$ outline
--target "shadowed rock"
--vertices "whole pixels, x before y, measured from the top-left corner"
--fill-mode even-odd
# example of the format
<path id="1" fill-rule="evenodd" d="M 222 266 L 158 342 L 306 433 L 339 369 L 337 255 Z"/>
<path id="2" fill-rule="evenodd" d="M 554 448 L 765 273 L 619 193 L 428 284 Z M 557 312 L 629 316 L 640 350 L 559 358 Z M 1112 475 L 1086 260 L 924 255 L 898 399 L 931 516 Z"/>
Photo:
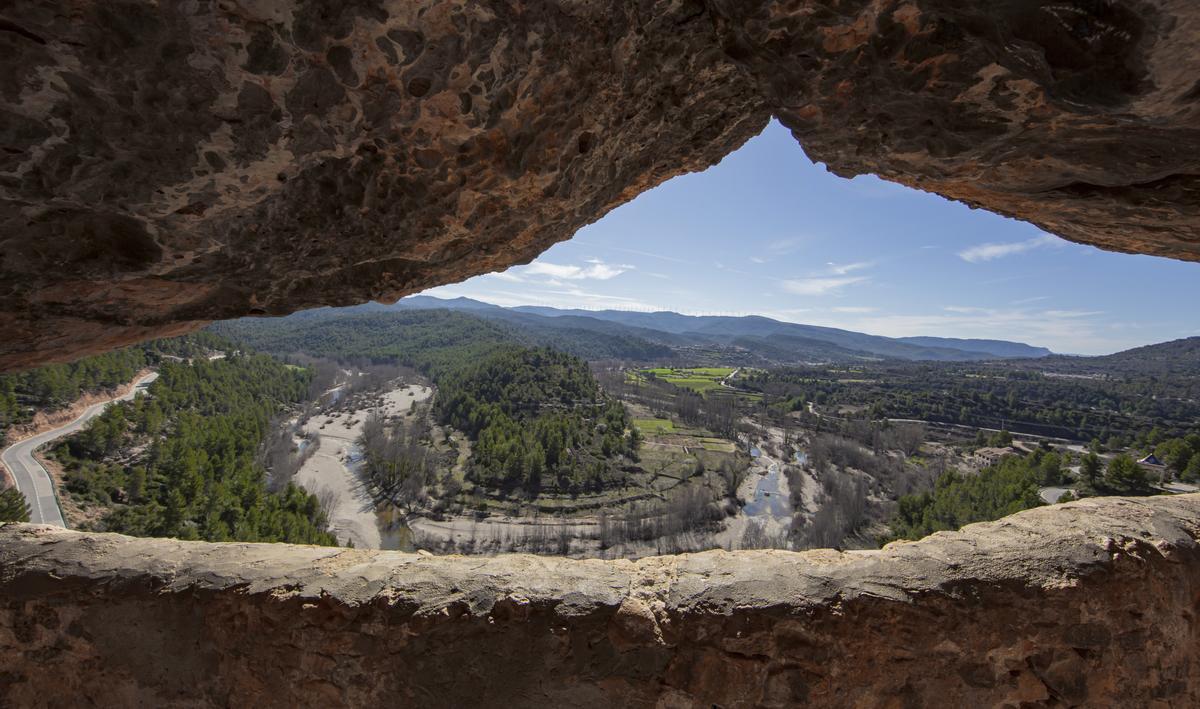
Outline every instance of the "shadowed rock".
<path id="1" fill-rule="evenodd" d="M 527 261 L 621 203 L 675 175 L 709 167 L 779 117 L 810 155 L 841 175 L 870 173 L 1035 223 L 1069 239 L 1111 249 L 1200 261 L 1200 7 L 1183 0 L 1088 0 L 967 3 L 949 0 L 661 0 L 645 2 L 396 0 L 208 2 L 15 1 L 0 8 L 0 343 L 0 370 L 66 359 L 146 338 L 186 331 L 210 320 L 396 297 Z"/>

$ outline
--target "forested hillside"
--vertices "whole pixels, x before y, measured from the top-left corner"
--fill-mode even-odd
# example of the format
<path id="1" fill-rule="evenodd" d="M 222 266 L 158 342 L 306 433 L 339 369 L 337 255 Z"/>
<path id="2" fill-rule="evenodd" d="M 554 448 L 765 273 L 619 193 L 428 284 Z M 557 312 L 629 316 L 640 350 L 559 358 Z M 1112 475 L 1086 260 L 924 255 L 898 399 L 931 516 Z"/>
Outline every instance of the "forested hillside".
<path id="1" fill-rule="evenodd" d="M 257 349 L 286 354 L 298 353 L 347 361 L 394 362 L 419 369 L 439 387 L 434 412 L 440 422 L 464 431 L 473 442 L 470 475 L 477 484 L 507 493 L 520 488 L 529 496 L 546 489 L 561 491 L 593 490 L 621 482 L 621 459 L 637 450 L 636 433 L 627 435 L 628 421 L 622 404 L 605 401 L 585 362 L 570 354 L 542 348 L 527 348 L 506 327 L 462 313 L 433 309 L 429 311 L 374 312 L 334 317 L 320 313 L 269 321 L 250 319 L 215 325 L 212 330 Z"/>
<path id="2" fill-rule="evenodd" d="M 671 349 L 622 332 L 602 332 L 555 323 L 552 319 L 534 318 L 498 309 L 500 316 L 482 317 L 480 313 L 443 310 L 390 310 L 374 304 L 339 311 L 330 309 L 301 313 L 277 320 L 247 319 L 212 325 L 211 331 L 246 343 L 259 350 L 273 352 L 304 352 L 310 355 L 340 359 L 359 358 L 401 361 L 422 369 L 434 365 L 451 351 L 471 347 L 476 351 L 501 342 L 534 347 L 547 347 L 587 359 L 634 359 L 640 361 L 670 356 Z"/>
<path id="3" fill-rule="evenodd" d="M 53 364 L 24 372 L 0 375 L 0 438 L 9 426 L 25 422 L 37 411 L 52 411 L 68 405 L 86 393 L 112 389 L 129 382 L 139 370 L 156 363 L 164 356 L 189 357 L 215 349 L 226 349 L 228 342 L 208 333 L 197 333 L 192 335 L 164 340 L 155 340 L 136 346 L 85 358 L 67 364 Z"/>
<path id="4" fill-rule="evenodd" d="M 1055 356 L 1039 362 L 1043 369 L 1060 373 L 1103 374 L 1118 376 L 1133 376 L 1174 378 L 1183 377 L 1200 378 L 1200 337 L 1193 337 L 1154 344 L 1123 351 L 1110 355 L 1094 357 L 1073 357 Z M 1018 361 L 1013 366 L 1022 366 Z"/>
<path id="5" fill-rule="evenodd" d="M 635 457 L 639 440 L 636 430 L 631 430 L 624 406 L 620 402 L 604 400 L 586 364 L 573 356 L 544 349 L 532 350 L 514 347 L 498 351 L 481 360 L 448 373 L 438 380 L 440 390 L 435 410 L 441 422 L 464 431 L 474 442 L 471 477 L 486 487 L 510 489 L 520 487 L 533 496 L 545 487 L 567 492 L 598 488 L 621 481 L 620 461 L 624 456 Z"/>
<path id="6" fill-rule="evenodd" d="M 67 493 L 82 506 L 101 509 L 98 528 L 141 536 L 163 536 L 214 541 L 280 541 L 296 543 L 334 544 L 316 497 L 290 484 L 278 494 L 268 493 L 265 470 L 254 458 L 274 416 L 305 398 L 311 372 L 286 365 L 268 356 L 234 354 L 225 359 L 162 363 L 159 378 L 149 387 L 148 396 L 110 407 L 79 433 L 56 446 L 54 454 L 65 467 Z"/>
<path id="7" fill-rule="evenodd" d="M 467 315 L 445 311 L 424 311 L 330 316 L 303 313 L 280 319 L 246 319 L 215 324 L 209 329 L 214 333 L 244 344 L 255 350 L 283 354 L 301 353 L 316 357 L 347 361 L 397 362 L 419 369 L 432 376 L 446 368 L 477 359 L 512 340 L 503 328 Z"/>

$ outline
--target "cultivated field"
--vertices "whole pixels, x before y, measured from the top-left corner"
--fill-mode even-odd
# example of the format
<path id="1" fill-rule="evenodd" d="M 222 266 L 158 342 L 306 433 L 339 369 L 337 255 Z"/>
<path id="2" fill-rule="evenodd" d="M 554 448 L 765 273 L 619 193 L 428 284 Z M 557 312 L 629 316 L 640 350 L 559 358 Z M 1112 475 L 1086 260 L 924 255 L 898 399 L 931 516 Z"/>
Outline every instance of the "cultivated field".
<path id="1" fill-rule="evenodd" d="M 640 370 L 637 375 L 643 378 L 653 378 L 703 394 L 721 387 L 721 382 L 736 370 L 730 367 L 714 367 L 672 368 L 660 367 Z"/>

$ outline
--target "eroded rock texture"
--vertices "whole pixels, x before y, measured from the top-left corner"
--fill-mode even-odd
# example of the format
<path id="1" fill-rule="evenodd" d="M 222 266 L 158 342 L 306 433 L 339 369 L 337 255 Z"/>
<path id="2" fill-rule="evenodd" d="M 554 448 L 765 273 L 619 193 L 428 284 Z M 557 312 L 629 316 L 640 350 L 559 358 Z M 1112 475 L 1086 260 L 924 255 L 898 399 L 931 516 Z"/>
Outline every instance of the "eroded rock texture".
<path id="1" fill-rule="evenodd" d="M 64 359 L 154 335 L 178 333 L 212 319 L 386 299 L 526 261 L 612 208 L 674 175 L 710 166 L 762 129 L 772 114 L 788 125 L 809 154 L 845 176 L 867 172 L 1032 221 L 1068 238 L 1108 248 L 1200 260 L 1200 9 L 1192 0 L 1007 0 L 982 4 L 955 0 L 310 0 L 15 0 L 0 6 L 0 337 L 0 370 Z"/>
<path id="2" fill-rule="evenodd" d="M 1196 706 L 1200 701 L 1200 626 L 1195 615 L 1200 586 L 1200 495 L 1143 499 L 1107 498 L 1033 510 L 1003 520 L 873 552 L 719 552 L 612 562 L 516 556 L 463 558 L 278 545 L 218 544 L 141 539 L 14 524 L 0 530 L 0 705 L 14 706 L 170 706 L 569 706 L 573 707 L 928 706 Z"/>

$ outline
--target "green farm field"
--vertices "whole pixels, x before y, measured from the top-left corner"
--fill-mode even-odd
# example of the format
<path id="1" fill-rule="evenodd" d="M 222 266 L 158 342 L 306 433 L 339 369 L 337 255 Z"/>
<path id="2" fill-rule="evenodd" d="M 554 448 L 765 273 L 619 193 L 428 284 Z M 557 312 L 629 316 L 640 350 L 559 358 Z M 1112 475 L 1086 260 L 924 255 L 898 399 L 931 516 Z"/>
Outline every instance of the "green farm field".
<path id="1" fill-rule="evenodd" d="M 659 367 L 640 370 L 639 375 L 643 377 L 651 376 L 662 381 L 703 394 L 721 387 L 721 382 L 736 370 L 730 367 L 713 367 L 673 368 Z"/>

